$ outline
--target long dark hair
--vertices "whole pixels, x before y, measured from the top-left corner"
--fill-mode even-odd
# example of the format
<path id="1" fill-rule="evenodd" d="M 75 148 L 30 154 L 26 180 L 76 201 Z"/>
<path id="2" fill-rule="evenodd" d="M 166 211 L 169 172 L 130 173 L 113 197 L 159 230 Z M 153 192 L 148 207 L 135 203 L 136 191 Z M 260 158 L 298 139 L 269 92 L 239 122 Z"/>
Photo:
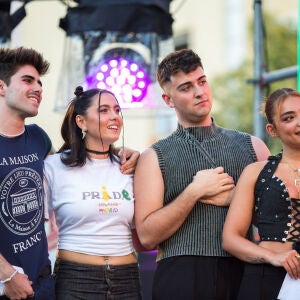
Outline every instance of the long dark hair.
<path id="1" fill-rule="evenodd" d="M 61 147 L 57 153 L 61 153 L 61 160 L 65 165 L 73 167 L 82 166 L 86 163 L 86 159 L 90 157 L 86 150 L 85 139 L 82 138 L 82 133 L 81 129 L 77 125 L 76 120 L 76 116 L 79 115 L 85 116 L 88 109 L 92 104 L 92 99 L 95 95 L 99 94 L 99 107 L 100 105 L 101 94 L 108 93 L 114 96 L 117 102 L 118 102 L 114 94 L 108 90 L 96 89 L 91 89 L 84 92 L 82 87 L 78 86 L 74 93 L 76 97 L 72 99 L 69 105 L 61 127 L 61 135 L 64 141 L 63 145 Z M 114 146 L 110 145 L 108 154 L 111 160 L 119 162 L 118 158 L 114 155 Z M 99 115 L 99 131 L 101 142 L 102 140 L 100 129 L 100 113 Z"/>

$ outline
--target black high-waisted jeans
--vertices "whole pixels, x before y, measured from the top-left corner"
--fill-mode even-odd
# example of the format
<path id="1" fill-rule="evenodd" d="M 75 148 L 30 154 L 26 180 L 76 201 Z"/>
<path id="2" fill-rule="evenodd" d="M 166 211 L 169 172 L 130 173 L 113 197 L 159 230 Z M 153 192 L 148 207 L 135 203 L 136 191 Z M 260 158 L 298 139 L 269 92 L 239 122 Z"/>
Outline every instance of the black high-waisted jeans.
<path id="1" fill-rule="evenodd" d="M 56 298 L 58 300 L 72 300 L 76 299 L 91 300 L 112 300 L 141 300 L 141 290 L 138 264 L 97 266 L 64 261 L 60 260 L 56 260 L 54 270 Z"/>

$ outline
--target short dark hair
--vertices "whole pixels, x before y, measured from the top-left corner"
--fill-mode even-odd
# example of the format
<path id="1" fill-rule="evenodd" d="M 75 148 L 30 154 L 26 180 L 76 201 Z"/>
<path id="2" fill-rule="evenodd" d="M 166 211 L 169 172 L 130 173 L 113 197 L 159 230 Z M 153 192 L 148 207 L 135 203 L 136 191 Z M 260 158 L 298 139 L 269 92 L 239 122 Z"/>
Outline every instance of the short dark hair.
<path id="1" fill-rule="evenodd" d="M 4 48 L 0 48 L 0 79 L 4 81 L 8 85 L 10 84 L 10 80 L 13 75 L 18 71 L 20 67 L 26 65 L 30 65 L 34 67 L 41 76 L 47 73 L 50 65 L 48 61 L 46 61 L 40 53 L 35 50 L 30 48 L 19 47 L 14 49 Z"/>
<path id="2" fill-rule="evenodd" d="M 195 70 L 196 68 L 201 67 L 203 70 L 203 66 L 200 57 L 196 53 L 189 49 L 184 49 L 176 51 L 169 54 L 159 63 L 157 71 L 157 79 L 161 87 L 166 83 L 170 81 L 171 76 L 176 74 L 181 71 L 186 74 L 191 72 Z"/>

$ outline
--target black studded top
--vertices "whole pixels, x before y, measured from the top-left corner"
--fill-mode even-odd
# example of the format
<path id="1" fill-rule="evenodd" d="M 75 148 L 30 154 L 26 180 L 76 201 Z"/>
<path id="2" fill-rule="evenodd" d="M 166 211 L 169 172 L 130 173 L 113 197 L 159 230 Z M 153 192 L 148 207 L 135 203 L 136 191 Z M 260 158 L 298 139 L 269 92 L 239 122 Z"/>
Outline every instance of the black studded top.
<path id="1" fill-rule="evenodd" d="M 261 241 L 300 242 L 300 199 L 290 198 L 288 191 L 283 181 L 275 176 L 274 173 L 282 157 L 282 152 L 277 155 L 268 157 L 268 162 L 264 167 L 258 177 L 255 187 L 254 196 L 255 194 L 255 212 L 259 236 Z"/>

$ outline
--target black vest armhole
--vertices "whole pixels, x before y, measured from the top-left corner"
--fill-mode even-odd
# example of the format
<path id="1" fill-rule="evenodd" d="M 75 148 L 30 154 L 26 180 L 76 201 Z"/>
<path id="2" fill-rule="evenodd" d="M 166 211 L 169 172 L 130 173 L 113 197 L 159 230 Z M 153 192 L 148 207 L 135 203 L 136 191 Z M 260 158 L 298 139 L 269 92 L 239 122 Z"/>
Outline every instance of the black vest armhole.
<path id="1" fill-rule="evenodd" d="M 258 177 L 255 185 L 254 192 L 255 199 L 256 199 L 261 196 L 263 189 L 264 185 L 265 187 L 265 182 L 269 181 L 273 175 L 281 159 L 282 155 L 280 152 L 278 155 L 274 156 L 269 156 L 268 161 L 261 171 Z"/>

